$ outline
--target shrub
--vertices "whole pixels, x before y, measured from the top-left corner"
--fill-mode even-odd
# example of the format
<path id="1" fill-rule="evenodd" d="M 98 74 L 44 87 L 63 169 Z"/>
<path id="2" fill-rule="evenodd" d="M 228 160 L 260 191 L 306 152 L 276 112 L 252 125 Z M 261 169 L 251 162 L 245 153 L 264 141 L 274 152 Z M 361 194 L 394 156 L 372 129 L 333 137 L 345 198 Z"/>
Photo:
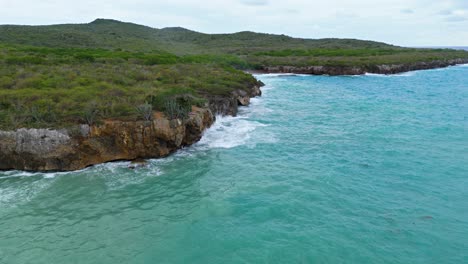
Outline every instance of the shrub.
<path id="1" fill-rule="evenodd" d="M 78 54 L 74 56 L 75 58 L 76 59 L 80 61 L 90 62 L 94 62 L 95 61 L 95 57 L 93 55 L 89 54 Z"/>
<path id="2" fill-rule="evenodd" d="M 143 104 L 142 104 L 136 107 L 136 110 L 141 117 L 146 121 L 151 121 L 153 118 L 153 108 L 151 104 L 147 103 Z"/>
<path id="3" fill-rule="evenodd" d="M 13 78 L 9 76 L 4 76 L 0 77 L 0 88 L 9 89 L 13 87 L 15 82 Z"/>
<path id="4" fill-rule="evenodd" d="M 191 110 L 187 106 L 179 104 L 177 100 L 174 98 L 170 98 L 172 99 L 168 99 L 165 103 L 164 110 L 165 115 L 170 119 L 184 119 L 188 118 L 188 116 Z"/>
<path id="5" fill-rule="evenodd" d="M 89 103 L 85 109 L 83 113 L 83 118 L 85 123 L 91 126 L 95 124 L 98 118 L 99 112 L 98 106 L 96 102 L 94 101 L 90 103 Z"/>

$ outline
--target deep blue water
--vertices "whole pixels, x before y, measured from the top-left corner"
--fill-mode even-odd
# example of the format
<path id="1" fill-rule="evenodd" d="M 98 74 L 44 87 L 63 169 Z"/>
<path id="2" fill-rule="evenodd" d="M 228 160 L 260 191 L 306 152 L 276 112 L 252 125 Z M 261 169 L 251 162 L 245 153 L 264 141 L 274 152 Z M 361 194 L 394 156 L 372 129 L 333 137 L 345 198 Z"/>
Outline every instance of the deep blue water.
<path id="1" fill-rule="evenodd" d="M 34 174 L 19 172 L 0 172 L 0 263 L 340 263 L 468 263 L 468 67 L 461 66 L 444 69 L 414 72 L 390 76 L 375 75 L 338 77 L 262 75 L 258 76 L 266 85 L 263 98 L 254 99 L 250 107 L 242 109 L 238 117 L 220 118 L 199 143 L 166 159 L 150 161 L 150 166 L 136 170 L 129 170 L 126 162 L 106 164 L 74 173 Z"/>

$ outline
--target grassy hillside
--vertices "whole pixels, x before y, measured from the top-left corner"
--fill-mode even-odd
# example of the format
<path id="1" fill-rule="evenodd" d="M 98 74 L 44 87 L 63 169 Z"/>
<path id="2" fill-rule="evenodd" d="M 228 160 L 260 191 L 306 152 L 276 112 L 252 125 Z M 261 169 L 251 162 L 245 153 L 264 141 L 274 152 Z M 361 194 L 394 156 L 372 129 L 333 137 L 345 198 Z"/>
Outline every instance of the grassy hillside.
<path id="1" fill-rule="evenodd" d="M 208 53 L 226 53 L 242 55 L 260 51 L 280 49 L 335 48 L 379 48 L 394 47 L 383 43 L 345 39 L 328 39 L 316 40 L 292 38 L 287 36 L 246 32 L 242 32 L 231 34 L 204 34 L 182 28 L 171 28 L 157 29 L 130 23 L 126 23 L 113 20 L 98 19 L 88 24 L 71 24 L 44 26 L 16 26 L 8 25 L 0 26 L 0 42 L 4 43 L 54 47 L 75 47 L 88 48 L 123 49 L 135 51 L 144 51 L 165 50 L 178 55 Z"/>
<path id="2" fill-rule="evenodd" d="M 240 69 L 260 69 L 265 66 L 286 65 L 294 66 L 321 65 L 337 66 L 348 65 L 352 66 L 406 63 L 468 57 L 468 52 L 438 49 L 409 49 L 377 42 L 348 39 L 320 39 L 316 40 L 293 38 L 287 36 L 246 32 L 231 34 L 205 34 L 181 28 L 167 28 L 159 29 L 111 20 L 98 19 L 88 24 L 76 24 L 41 26 L 22 26 L 6 25 L 0 26 L 0 129 L 11 129 L 21 127 L 63 127 L 78 123 L 95 123 L 104 118 L 135 119 L 148 118 L 147 111 L 160 110 L 172 117 L 185 117 L 191 105 L 204 105 L 206 95 L 227 94 L 234 90 L 255 84 L 255 78 L 238 70 Z"/>

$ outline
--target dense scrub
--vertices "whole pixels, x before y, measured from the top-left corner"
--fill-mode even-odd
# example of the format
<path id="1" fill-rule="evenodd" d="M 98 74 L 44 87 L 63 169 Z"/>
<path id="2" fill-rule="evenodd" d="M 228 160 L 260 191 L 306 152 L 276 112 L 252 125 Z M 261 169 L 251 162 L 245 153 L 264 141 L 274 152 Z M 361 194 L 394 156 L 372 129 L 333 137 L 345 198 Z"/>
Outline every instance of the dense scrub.
<path id="1" fill-rule="evenodd" d="M 459 50 L 443 49 L 426 49 L 400 48 L 364 49 L 356 48 L 354 49 L 318 49 L 296 50 L 290 49 L 260 52 L 254 54 L 248 57 L 248 61 L 255 61 L 258 65 L 275 66 L 285 65 L 296 66 L 309 66 L 313 65 L 322 66 L 371 66 L 387 64 L 399 64 L 423 62 L 429 62 L 439 60 L 441 61 L 460 58 L 468 58 L 468 52 Z"/>
<path id="2" fill-rule="evenodd" d="M 48 47 L 62 48 L 101 49 L 100 54 L 91 54 L 94 58 L 102 56 L 105 50 L 119 51 L 104 55 L 128 58 L 131 52 L 131 57 L 143 60 L 150 64 L 173 63 L 181 59 L 190 62 L 209 63 L 214 62 L 232 65 L 237 68 L 248 69 L 259 68 L 263 66 L 286 65 L 292 66 L 321 65 L 337 66 L 346 65 L 371 65 L 401 63 L 418 62 L 432 60 L 442 60 L 454 58 L 468 58 L 468 52 L 438 49 L 417 49 L 400 47 L 379 42 L 350 39 L 308 39 L 294 38 L 283 35 L 266 34 L 250 32 L 242 32 L 231 34 L 205 34 L 181 28 L 171 28 L 157 29 L 130 23 L 126 23 L 113 20 L 98 19 L 88 24 L 72 24 L 45 26 L 0 26 L 0 43 L 19 44 Z M 141 58 L 145 53 L 159 53 L 153 58 Z M 85 54 L 84 59 L 92 57 Z"/>
<path id="3" fill-rule="evenodd" d="M 115 49 L 119 48 L 127 50 L 149 52 L 157 50 L 164 50 L 178 55 L 195 54 L 233 54 L 237 55 L 268 50 L 284 49 L 331 48 L 352 48 L 356 47 L 367 48 L 376 48 L 395 47 L 384 43 L 349 39 L 321 39 L 317 40 L 294 38 L 283 35 L 265 34 L 250 32 L 242 32 L 231 34 L 205 34 L 178 27 L 159 29 L 107 19 L 98 19 L 88 24 L 72 24 L 41 26 L 20 26 L 8 25 L 0 26 L 0 43 L 23 44 L 36 46 L 78 48 L 94 48 Z"/>
<path id="4" fill-rule="evenodd" d="M 193 105 L 203 106 L 206 102 L 206 95 L 227 94 L 236 89 L 241 89 L 255 84 L 256 80 L 251 76 L 226 65 L 221 61 L 217 63 L 197 63 L 205 58 L 183 58 L 163 52 L 145 53 L 137 53 L 103 50 L 61 49 L 2 46 L 0 54 L 0 129 L 9 129 L 24 127 L 64 127 L 78 123 L 96 123 L 103 119 L 112 119 L 149 120 L 153 110 L 165 112 L 170 118 L 185 118 Z"/>

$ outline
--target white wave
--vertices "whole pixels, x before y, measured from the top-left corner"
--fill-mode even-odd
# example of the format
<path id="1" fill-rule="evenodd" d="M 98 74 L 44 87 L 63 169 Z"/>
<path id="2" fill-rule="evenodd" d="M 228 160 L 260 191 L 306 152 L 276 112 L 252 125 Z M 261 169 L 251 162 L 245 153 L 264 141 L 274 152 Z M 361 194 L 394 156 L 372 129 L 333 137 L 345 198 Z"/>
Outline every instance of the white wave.
<path id="1" fill-rule="evenodd" d="M 243 145 L 248 143 L 252 136 L 252 132 L 256 130 L 257 128 L 267 126 L 259 122 L 253 121 L 246 119 L 247 117 L 242 116 L 240 117 L 224 117 L 218 116 L 217 120 L 213 126 L 207 130 L 200 141 L 193 146 L 196 148 L 200 148 L 204 149 L 209 148 L 233 148 L 238 146 Z"/>
<path id="2" fill-rule="evenodd" d="M 269 108 L 264 104 L 262 99 L 257 97 L 258 98 L 251 98 L 250 105 L 249 107 L 245 108 L 240 108 L 239 115 L 244 115 L 248 117 L 249 118 L 260 117 L 270 113 L 274 111 L 273 110 Z M 268 90 L 267 91 L 266 89 L 264 94 L 266 94 Z"/>
<path id="3" fill-rule="evenodd" d="M 0 207 L 15 207 L 23 203 L 27 202 L 31 200 L 40 193 L 45 190 L 53 184 L 55 180 L 46 180 L 42 179 L 32 182 L 16 181 L 5 184 L 0 184 Z M 15 177 L 14 174 L 10 176 Z M 24 176 L 18 176 L 21 177 L 26 177 Z"/>
<path id="4" fill-rule="evenodd" d="M 347 75 L 333 76 L 336 77 L 360 77 L 363 75 L 359 74 L 355 74 L 357 75 Z"/>
<path id="5" fill-rule="evenodd" d="M 286 73 L 264 73 L 262 74 L 254 74 L 253 76 L 257 78 L 258 77 L 264 78 L 267 77 L 280 77 L 287 76 L 285 77 L 292 76 L 312 76 L 308 74 Z"/>
<path id="6" fill-rule="evenodd" d="M 393 76 L 407 77 L 411 77 L 416 75 L 418 71 L 412 71 L 408 72 L 396 74 Z"/>
<path id="7" fill-rule="evenodd" d="M 410 71 L 408 72 L 401 73 L 395 74 L 381 74 L 369 73 L 365 73 L 364 76 L 379 77 L 387 78 L 398 77 L 410 77 L 415 76 L 418 71 Z"/>
<path id="8" fill-rule="evenodd" d="M 0 172 L 0 180 L 5 179 L 12 178 L 35 177 L 41 177 L 45 179 L 51 179 L 55 178 L 59 176 L 72 175 L 90 175 L 98 173 L 99 174 L 115 174 L 118 170 L 123 169 L 127 169 L 131 171 L 129 168 L 131 161 L 123 161 L 119 162 L 112 162 L 91 166 L 81 170 L 61 172 L 38 172 L 16 171 L 18 170 L 10 171 Z"/>
<path id="9" fill-rule="evenodd" d="M 389 76 L 384 74 L 380 74 L 370 73 L 366 72 L 364 75 L 365 76 L 369 76 L 382 77 L 386 77 Z"/>
<path id="10" fill-rule="evenodd" d="M 147 164 L 135 168 L 131 168 L 131 161 L 124 161 L 112 162 L 96 165 L 76 173 L 74 175 L 78 177 L 86 177 L 90 180 L 97 179 L 103 179 L 106 186 L 109 190 L 118 190 L 130 185 L 141 183 L 151 177 L 156 177 L 162 174 L 160 167 L 149 160 Z"/>
<path id="11" fill-rule="evenodd" d="M 30 177 L 42 177 L 47 179 L 51 179 L 57 176 L 65 175 L 78 172 L 79 171 L 69 172 L 49 172 L 51 173 L 43 172 L 33 172 L 21 171 L 13 170 L 15 171 L 10 171 L 0 172 L 0 180 L 3 179 L 12 178 L 19 177 L 17 178 Z"/>
<path id="12" fill-rule="evenodd" d="M 196 150 L 205 149 L 222 148 L 227 149 L 237 147 L 242 145 L 246 145 L 250 147 L 254 146 L 258 143 L 268 143 L 277 141 L 274 135 L 266 131 L 262 131 L 261 135 L 255 132 L 261 128 L 269 126 L 253 119 L 271 112 L 272 110 L 266 107 L 261 97 L 251 98 L 250 106 L 246 107 L 240 107 L 239 110 L 238 116 L 234 117 L 230 116 L 217 116 L 216 121 L 210 129 L 206 130 L 201 140 L 192 147 Z M 274 87 L 271 86 L 266 86 L 261 89 L 265 94 Z"/>
<path id="13" fill-rule="evenodd" d="M 0 173 L 0 207 L 14 207 L 29 201 L 48 188 L 54 183 L 57 177 L 67 175 L 79 177 L 85 177 L 91 180 L 94 178 L 103 179 L 108 189 L 113 190 L 121 189 L 129 185 L 141 183 L 151 177 L 161 176 L 162 172 L 158 165 L 149 161 L 147 165 L 133 169 L 129 168 L 130 162 L 111 162 L 90 167 L 82 170 L 70 172 L 40 173 L 36 173 L 20 171 L 10 171 Z M 36 178 L 26 179 L 22 180 L 25 177 L 38 177 Z M 11 181 L 10 178 L 21 178 L 17 180 Z"/>
<path id="14" fill-rule="evenodd" d="M 468 64 L 459 64 L 461 65 L 457 65 L 460 67 L 468 67 Z"/>

